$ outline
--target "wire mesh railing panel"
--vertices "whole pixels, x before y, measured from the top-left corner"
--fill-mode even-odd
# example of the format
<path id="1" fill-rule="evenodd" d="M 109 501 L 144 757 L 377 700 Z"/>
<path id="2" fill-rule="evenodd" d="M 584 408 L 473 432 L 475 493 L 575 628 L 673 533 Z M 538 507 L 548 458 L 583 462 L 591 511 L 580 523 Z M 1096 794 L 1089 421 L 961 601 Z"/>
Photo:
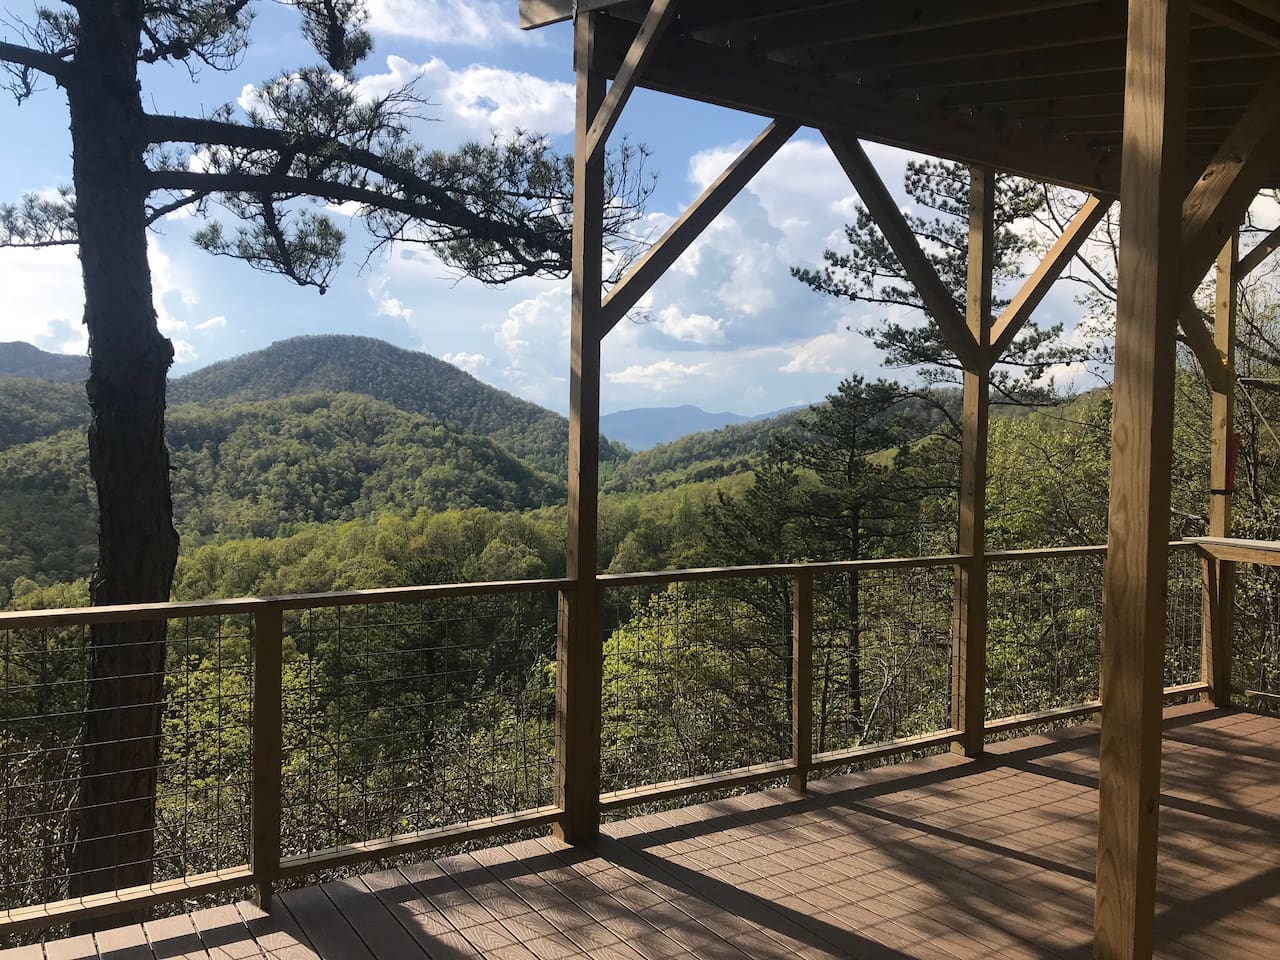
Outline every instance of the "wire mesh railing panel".
<path id="1" fill-rule="evenodd" d="M 282 677 L 282 853 L 289 857 L 347 844 L 389 838 L 553 803 L 557 594 L 549 592 L 444 597 L 409 603 L 385 603 L 308 609 L 285 613 Z"/>
<path id="2" fill-rule="evenodd" d="M 785 759 L 791 755 L 790 705 L 792 670 L 791 641 L 793 592 L 789 577 L 674 583 L 664 587 L 609 586 L 605 592 L 605 628 L 602 671 L 602 791 L 610 792 Z"/>
<path id="3" fill-rule="evenodd" d="M 1165 667 L 1165 686 L 1174 686 L 1199 682 L 1202 678 L 1203 614 L 1204 605 L 1203 562 L 1193 545 L 1171 547 L 1168 556 Z"/>
<path id="4" fill-rule="evenodd" d="M 950 670 L 954 624 L 953 601 L 955 578 L 953 567 L 856 569 L 815 576 L 813 624 L 813 706 L 812 741 L 815 754 L 940 731 L 950 726 Z"/>
<path id="5" fill-rule="evenodd" d="M 9 629 L 0 631 L 0 830 L 6 855 L 0 858 L 0 909 L 11 909 L 95 891 L 240 866 L 249 860 L 252 632 L 248 616 L 217 616 L 175 620 L 168 623 Z"/>
<path id="6" fill-rule="evenodd" d="M 988 679 L 987 718 L 991 720 L 1095 701 L 1099 697 L 1102 624 L 1103 555 L 1088 552 L 1046 556 L 1023 555 L 990 560 L 988 584 Z"/>
<path id="7" fill-rule="evenodd" d="M 1237 563 L 1232 646 L 1232 685 L 1239 689 L 1280 697 L 1280 567 Z"/>

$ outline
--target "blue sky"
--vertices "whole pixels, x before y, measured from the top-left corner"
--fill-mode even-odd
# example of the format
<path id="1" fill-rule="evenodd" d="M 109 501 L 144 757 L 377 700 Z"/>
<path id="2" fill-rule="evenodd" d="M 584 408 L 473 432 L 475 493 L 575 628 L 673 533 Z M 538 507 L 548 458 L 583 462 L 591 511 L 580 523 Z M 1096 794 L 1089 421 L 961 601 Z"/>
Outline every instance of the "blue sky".
<path id="1" fill-rule="evenodd" d="M 852 213 L 855 194 L 815 133 L 802 130 L 642 304 L 650 323 L 623 322 L 604 342 L 603 410 L 684 403 L 751 414 L 816 401 L 850 373 L 878 374 L 878 357 L 858 329 L 884 312 L 815 295 L 789 276 L 790 265 L 815 263 Z M 565 281 L 525 280 L 497 289 L 456 278 L 424 249 L 401 247 L 361 268 L 366 240 L 357 224 L 338 217 L 349 234 L 347 263 L 324 297 L 238 263 L 207 256 L 189 242 L 197 221 L 187 217 L 166 220 L 152 241 L 151 260 L 161 326 L 177 345 L 176 374 L 298 334 L 340 332 L 370 335 L 451 360 L 487 382 L 560 411 L 568 406 L 568 287 Z M 370 0 L 375 49 L 360 71 L 372 87 L 412 79 L 431 105 L 418 133 L 423 142 L 444 148 L 518 127 L 549 133 L 559 149 L 570 150 L 573 106 L 570 31 L 566 24 L 523 35 L 517 28 L 517 0 Z M 618 130 L 653 149 L 650 167 L 660 175 L 647 215 L 656 236 L 764 124 L 759 118 L 642 92 L 633 97 Z M 22 339 L 61 352 L 83 352 L 82 300 L 73 250 L 0 251 L 0 340 Z M 259 4 L 253 44 L 240 69 L 228 75 L 204 71 L 193 84 L 182 67 L 148 68 L 143 78 L 146 103 L 155 111 L 202 113 L 241 97 L 246 86 L 315 60 L 287 6 Z M 63 97 L 52 87 L 21 107 L 0 101 L 0 122 L 9 133 L 0 147 L 0 198 L 69 183 L 70 147 Z M 890 187 L 900 190 L 905 153 L 868 145 Z M 1049 306 L 1056 319 L 1072 319 L 1071 297 L 1064 293 Z M 10 16 L 26 17 L 30 9 L 16 0 L 6 4 Z"/>

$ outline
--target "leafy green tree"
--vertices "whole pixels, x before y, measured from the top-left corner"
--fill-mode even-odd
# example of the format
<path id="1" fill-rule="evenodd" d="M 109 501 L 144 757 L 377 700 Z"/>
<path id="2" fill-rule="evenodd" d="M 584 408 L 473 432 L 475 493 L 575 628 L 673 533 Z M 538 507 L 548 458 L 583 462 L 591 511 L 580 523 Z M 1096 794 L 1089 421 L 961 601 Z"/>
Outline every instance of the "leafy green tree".
<path id="1" fill-rule="evenodd" d="M 176 209 L 219 210 L 194 236 L 201 247 L 324 292 L 341 260 L 344 235 L 314 201 L 353 202 L 377 242 L 423 242 L 457 270 L 489 282 L 569 270 L 571 164 L 536 136 L 465 146 L 452 154 L 425 150 L 413 141 L 410 128 L 422 104 L 409 88 L 366 99 L 358 89 L 356 69 L 372 47 L 363 0 L 294 0 L 303 33 L 323 62 L 286 71 L 262 84 L 243 120 L 230 105 L 202 118 L 148 112 L 141 65 L 173 64 L 197 78 L 201 70 L 231 70 L 249 47 L 254 6 L 249 0 L 88 1 L 62 9 L 38 8 L 32 20 L 10 24 L 13 40 L 0 41 L 0 63 L 8 90 L 21 102 L 37 94 L 41 80 L 51 80 L 65 93 L 72 139 L 72 184 L 55 197 L 30 196 L 0 209 L 0 246 L 74 244 L 80 254 L 89 340 L 90 466 L 97 492 L 99 554 L 90 594 L 95 604 L 163 601 L 169 598 L 178 552 L 164 433 L 166 378 L 174 350 L 157 326 L 147 254 L 147 228 Z M 119 625 L 94 628 L 93 669 L 85 727 L 72 891 L 73 896 L 150 880 L 165 644 L 162 625 Z M 645 192 L 634 152 L 624 152 L 613 165 L 604 206 L 613 235 L 637 215 L 636 202 Z"/>
<path id="2" fill-rule="evenodd" d="M 922 312 L 927 323 L 907 323 L 886 317 L 864 331 L 885 354 L 886 367 L 916 370 L 923 384 L 921 395 L 931 399 L 952 424 L 956 436 L 960 428 L 950 406 L 936 388 L 959 383 L 964 370 L 867 209 L 859 205 L 853 222 L 845 226 L 845 248 L 825 250 L 822 268 L 793 267 L 792 275 L 817 292 L 855 302 Z M 907 214 L 908 222 L 962 314 L 965 306 L 968 250 L 969 167 L 948 161 L 908 161 L 904 186 L 909 197 L 922 212 Z M 1051 366 L 1080 359 L 1080 351 L 1061 342 L 1062 325 L 1043 327 L 1029 321 L 993 370 L 991 380 L 993 402 L 1020 404 L 1051 402 L 1053 389 L 1042 381 Z M 995 215 L 996 226 L 993 277 L 994 286 L 1020 278 L 1020 260 L 1033 246 L 1032 236 L 1023 226 L 1044 206 L 1044 196 L 1040 186 L 1011 176 L 998 176 Z M 1006 302 L 997 299 L 993 307 L 998 311 Z"/>

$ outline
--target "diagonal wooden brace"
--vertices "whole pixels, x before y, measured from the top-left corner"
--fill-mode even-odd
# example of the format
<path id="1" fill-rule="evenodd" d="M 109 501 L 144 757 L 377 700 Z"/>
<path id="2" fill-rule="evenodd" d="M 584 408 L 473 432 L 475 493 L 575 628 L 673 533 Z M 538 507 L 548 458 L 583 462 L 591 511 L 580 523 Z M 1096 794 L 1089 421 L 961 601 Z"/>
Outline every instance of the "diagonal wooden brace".
<path id="1" fill-rule="evenodd" d="M 904 216 L 856 137 L 840 131 L 824 130 L 824 134 L 833 152 L 904 269 L 945 339 L 966 369 L 973 370 L 990 366 L 950 293 L 920 246 Z"/>

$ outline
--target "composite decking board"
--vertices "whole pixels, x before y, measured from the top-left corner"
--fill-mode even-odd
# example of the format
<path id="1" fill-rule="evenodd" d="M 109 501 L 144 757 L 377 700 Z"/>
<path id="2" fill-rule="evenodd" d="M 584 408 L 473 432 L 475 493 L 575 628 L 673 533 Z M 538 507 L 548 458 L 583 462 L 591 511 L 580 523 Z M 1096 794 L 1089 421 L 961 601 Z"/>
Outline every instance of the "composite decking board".
<path id="1" fill-rule="evenodd" d="M 38 943 L 19 947 L 6 949 L 0 949 L 0 960 L 44 960 L 45 955 L 41 944 Z"/>
<path id="2" fill-rule="evenodd" d="M 246 903 L 148 924 L 149 947 L 137 925 L 99 935 L 105 957 L 208 956 L 209 960 L 369 960 L 369 956 L 438 960 L 573 960 L 577 958 L 772 960 L 853 956 L 863 960 L 1087 957 L 1091 935 L 1097 808 L 1097 735 L 1086 729 L 993 744 L 988 756 L 975 763 L 946 755 L 814 783 L 807 797 L 776 789 L 605 824 L 601 839 L 590 847 L 570 847 L 546 837 L 284 893 L 271 917 Z M 1250 960 L 1269 958 L 1280 935 L 1280 837 L 1280 716 L 1186 708 L 1171 713 L 1166 733 L 1156 957 Z M 47 960 L 87 960 L 97 956 L 90 939 L 47 943 Z M 199 951 L 191 947 L 184 921 L 199 937 Z"/>
<path id="3" fill-rule="evenodd" d="M 208 953 L 198 935 L 190 914 L 180 914 L 146 922 L 143 928 L 152 953 L 156 957 L 162 960 L 209 960 Z"/>
<path id="4" fill-rule="evenodd" d="M 211 960 L 261 960 L 264 955 L 234 904 L 226 904 L 198 911 L 190 916 L 202 943 Z"/>
<path id="5" fill-rule="evenodd" d="M 45 946 L 45 960 L 97 960 L 98 954 L 97 947 L 91 934 L 82 934 L 70 938 L 47 942 Z"/>
<path id="6" fill-rule="evenodd" d="M 97 932 L 94 935 L 101 960 L 150 960 L 155 956 L 148 942 L 141 923 Z"/>
<path id="7" fill-rule="evenodd" d="M 274 960 L 318 960 L 319 955 L 287 909 L 277 905 L 273 913 L 267 914 L 254 904 L 243 902 L 236 905 L 246 927 L 263 952 Z"/>
<path id="8" fill-rule="evenodd" d="M 388 870 L 359 878 L 395 919 L 428 953 L 435 960 L 472 960 L 483 956 L 477 948 L 451 924 L 448 919 L 420 896 L 410 882 L 397 870 Z"/>
<path id="9" fill-rule="evenodd" d="M 281 893 L 278 899 L 311 943 L 316 953 L 324 960 L 375 960 L 374 956 L 344 914 L 334 907 L 320 887 L 306 887 Z"/>

